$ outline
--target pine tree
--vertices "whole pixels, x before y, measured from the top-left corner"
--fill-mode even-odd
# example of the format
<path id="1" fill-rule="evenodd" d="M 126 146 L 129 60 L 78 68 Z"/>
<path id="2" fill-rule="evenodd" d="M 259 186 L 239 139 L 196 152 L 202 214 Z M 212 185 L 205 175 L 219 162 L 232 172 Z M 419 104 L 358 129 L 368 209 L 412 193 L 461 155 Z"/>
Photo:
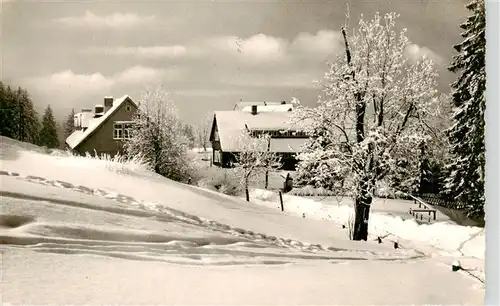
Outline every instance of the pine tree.
<path id="1" fill-rule="evenodd" d="M 17 112 L 17 108 L 14 96 L 15 95 L 10 86 L 5 86 L 0 80 L 0 135 L 12 138 L 16 138 L 16 121 L 12 119 L 16 117 L 15 115 Z"/>
<path id="2" fill-rule="evenodd" d="M 5 86 L 2 82 L 0 85 L 0 134 L 4 136 L 26 142 L 36 143 L 38 138 L 39 122 L 38 115 L 34 108 L 33 104 L 26 90 L 19 87 L 17 90 L 13 90 L 10 86 Z"/>
<path id="3" fill-rule="evenodd" d="M 14 96 L 17 111 L 14 115 L 12 119 L 15 123 L 17 131 L 16 132 L 16 139 L 25 142 L 29 142 L 35 144 L 38 142 L 38 135 L 40 124 L 38 114 L 35 110 L 33 103 L 27 91 L 19 87 Z"/>
<path id="4" fill-rule="evenodd" d="M 42 125 L 39 136 L 39 144 L 46 147 L 51 148 L 57 148 L 59 145 L 58 134 L 57 129 L 57 125 L 55 121 L 51 107 L 48 105 L 44 113 L 42 121 Z"/>
<path id="5" fill-rule="evenodd" d="M 465 7 L 474 13 L 460 26 L 464 31 L 462 35 L 465 41 L 453 47 L 458 53 L 454 57 L 449 70 L 460 74 L 456 81 L 452 84 L 453 92 L 452 98 L 455 109 L 453 116 L 453 125 L 446 131 L 451 145 L 451 150 L 455 157 L 451 163 L 447 165 L 449 176 L 446 182 L 446 188 L 448 193 L 458 200 L 465 202 L 470 216 L 484 216 L 484 210 L 485 140 L 485 127 L 484 114 L 486 105 L 485 96 L 486 81 L 485 56 L 486 41 L 485 36 L 485 5 L 484 0 L 474 0 Z"/>
<path id="6" fill-rule="evenodd" d="M 64 123 L 63 127 L 64 129 L 64 137 L 65 139 L 71 135 L 75 130 L 74 121 L 74 117 L 75 113 L 73 108 Z"/>

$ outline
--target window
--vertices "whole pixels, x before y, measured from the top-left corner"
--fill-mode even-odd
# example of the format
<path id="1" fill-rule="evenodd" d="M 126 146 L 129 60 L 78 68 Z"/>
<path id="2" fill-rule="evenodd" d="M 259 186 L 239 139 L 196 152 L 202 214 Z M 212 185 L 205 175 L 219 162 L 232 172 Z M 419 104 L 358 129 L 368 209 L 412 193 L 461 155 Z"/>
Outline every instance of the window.
<path id="1" fill-rule="evenodd" d="M 116 121 L 114 122 L 113 133 L 113 139 L 117 140 L 126 139 L 130 139 L 132 136 L 132 130 L 133 122 L 131 121 Z"/>
<path id="2" fill-rule="evenodd" d="M 123 135 L 123 139 L 130 139 L 132 135 L 132 124 L 128 123 L 126 124 L 124 124 Z"/>
<path id="3" fill-rule="evenodd" d="M 127 105 L 126 107 L 126 111 L 129 112 L 131 111 L 131 109 L 130 105 Z"/>
<path id="4" fill-rule="evenodd" d="M 113 139 L 122 139 L 123 137 L 123 124 L 119 123 L 115 123 L 114 125 L 113 134 Z"/>

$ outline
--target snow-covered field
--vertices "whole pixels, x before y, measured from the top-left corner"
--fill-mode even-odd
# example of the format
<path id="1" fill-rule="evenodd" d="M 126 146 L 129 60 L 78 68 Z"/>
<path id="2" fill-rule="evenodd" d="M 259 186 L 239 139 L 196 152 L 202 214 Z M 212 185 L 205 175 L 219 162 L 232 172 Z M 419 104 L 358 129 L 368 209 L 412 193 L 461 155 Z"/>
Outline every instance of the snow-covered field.
<path id="1" fill-rule="evenodd" d="M 484 285 L 467 271 L 452 272 L 450 264 L 459 257 L 464 267 L 480 266 L 483 261 L 462 250 L 463 255 L 440 251 L 437 245 L 413 243 L 412 237 L 402 235 L 404 230 L 393 234 L 409 240 L 399 249 L 393 249 L 389 238 L 379 245 L 376 241 L 354 242 L 347 239 L 340 208 L 327 208 L 331 220 L 322 220 L 321 203 L 301 198 L 292 199 L 285 195 L 287 213 L 279 212 L 275 202 L 266 201 L 265 195 L 250 204 L 237 198 L 167 180 L 134 165 L 119 165 L 112 162 L 71 157 L 64 154 L 48 155 L 1 138 L 0 228 L 2 280 L 1 301 L 5 304 L 281 304 L 483 304 Z M 448 236 L 470 237 L 447 225 Z M 473 249 L 485 246 L 475 239 L 463 245 Z M 308 204 L 307 218 L 302 218 L 300 207 Z M 374 213 L 372 219 L 376 225 L 383 226 Z"/>
<path id="2" fill-rule="evenodd" d="M 436 221 L 433 220 L 432 215 L 425 214 L 424 221 L 418 223 L 409 213 L 409 209 L 419 209 L 412 201 L 376 198 L 374 201 L 370 216 L 369 232 L 374 240 L 378 237 L 389 237 L 393 240 L 398 239 L 414 243 L 426 244 L 440 250 L 446 251 L 455 256 L 469 256 L 485 260 L 485 232 L 483 228 L 468 226 L 462 226 L 455 224 L 445 215 L 437 211 Z M 286 212 L 294 215 L 321 220 L 328 220 L 338 225 L 348 225 L 349 218 L 353 218 L 353 201 L 349 198 L 343 198 L 334 196 L 310 198 L 306 198 L 285 194 L 283 200 Z M 278 193 L 261 189 L 255 189 L 251 194 L 254 203 L 270 207 L 277 207 L 279 203 Z"/>

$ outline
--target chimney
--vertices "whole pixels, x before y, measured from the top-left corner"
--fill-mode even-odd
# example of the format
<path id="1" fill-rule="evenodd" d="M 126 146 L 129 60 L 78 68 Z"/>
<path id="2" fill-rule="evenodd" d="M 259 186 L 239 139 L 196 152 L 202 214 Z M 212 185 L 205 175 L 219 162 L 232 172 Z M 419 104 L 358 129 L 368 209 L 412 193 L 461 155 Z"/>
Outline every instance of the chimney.
<path id="1" fill-rule="evenodd" d="M 98 118 L 104 115 L 104 106 L 100 105 L 95 105 L 94 110 L 94 118 Z"/>
<path id="2" fill-rule="evenodd" d="M 108 112 L 113 106 L 113 104 L 114 98 L 111 96 L 108 96 L 104 97 L 104 113 Z"/>
<path id="3" fill-rule="evenodd" d="M 256 115 L 257 113 L 257 105 L 252 105 L 251 108 L 251 113 L 252 115 Z"/>
<path id="4" fill-rule="evenodd" d="M 81 126 L 79 120 L 80 114 L 75 114 L 74 117 L 74 123 L 73 121 L 74 126 L 76 129 L 80 129 Z"/>

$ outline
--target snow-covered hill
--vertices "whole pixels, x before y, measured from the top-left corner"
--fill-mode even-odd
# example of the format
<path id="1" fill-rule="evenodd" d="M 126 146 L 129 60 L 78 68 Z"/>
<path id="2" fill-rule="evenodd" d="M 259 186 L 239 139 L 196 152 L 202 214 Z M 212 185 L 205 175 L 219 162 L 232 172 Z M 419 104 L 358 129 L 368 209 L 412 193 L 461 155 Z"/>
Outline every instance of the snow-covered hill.
<path id="1" fill-rule="evenodd" d="M 50 154 L 1 138 L 0 228 L 2 279 L 1 297 L 4 304 L 209 304 L 481 304 L 485 290 L 478 281 L 466 273 L 451 271 L 450 263 L 455 259 L 449 256 L 431 256 L 412 248 L 393 249 L 389 240 L 379 245 L 376 241 L 354 242 L 346 239 L 345 230 L 329 221 L 284 214 L 273 207 L 260 206 L 214 192 L 164 179 L 138 166 L 117 164 L 113 162 L 73 157 L 60 152 Z M 471 258 L 461 258 L 464 263 Z"/>

